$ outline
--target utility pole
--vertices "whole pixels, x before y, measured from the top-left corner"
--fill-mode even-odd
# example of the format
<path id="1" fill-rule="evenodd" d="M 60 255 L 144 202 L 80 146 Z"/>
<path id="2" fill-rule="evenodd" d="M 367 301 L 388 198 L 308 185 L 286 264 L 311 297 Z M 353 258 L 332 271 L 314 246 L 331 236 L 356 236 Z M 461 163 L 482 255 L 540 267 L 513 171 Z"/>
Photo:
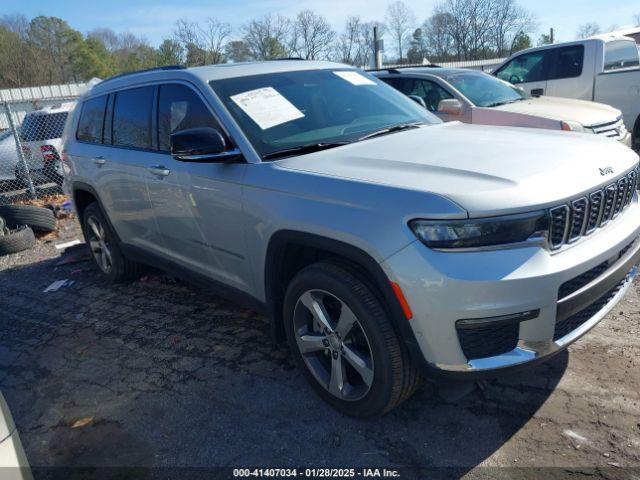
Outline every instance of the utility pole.
<path id="1" fill-rule="evenodd" d="M 554 29 L 552 28 L 550 28 L 550 43 L 553 44 L 554 42 Z"/>
<path id="2" fill-rule="evenodd" d="M 384 49 L 383 40 L 379 38 L 378 26 L 373 26 L 374 48 L 374 53 L 375 69 L 382 69 L 382 50 Z"/>

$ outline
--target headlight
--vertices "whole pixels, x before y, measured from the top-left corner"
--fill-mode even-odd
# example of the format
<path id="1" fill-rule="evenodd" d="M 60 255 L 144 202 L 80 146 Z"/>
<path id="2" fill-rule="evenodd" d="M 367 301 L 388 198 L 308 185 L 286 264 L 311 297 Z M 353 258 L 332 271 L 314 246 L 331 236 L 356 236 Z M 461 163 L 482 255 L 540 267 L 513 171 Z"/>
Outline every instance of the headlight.
<path id="1" fill-rule="evenodd" d="M 548 231 L 548 217 L 546 211 L 539 211 L 531 213 L 481 219 L 454 220 L 448 221 L 425 220 L 419 219 L 409 222 L 410 227 L 421 242 L 431 248 L 446 249 L 466 248 L 492 246 L 522 242 L 540 233 Z"/>
<path id="2" fill-rule="evenodd" d="M 593 130 L 585 128 L 583 125 L 577 122 L 571 121 L 562 121 L 561 124 L 561 129 L 565 131 L 570 131 L 584 133 L 593 133 Z"/>

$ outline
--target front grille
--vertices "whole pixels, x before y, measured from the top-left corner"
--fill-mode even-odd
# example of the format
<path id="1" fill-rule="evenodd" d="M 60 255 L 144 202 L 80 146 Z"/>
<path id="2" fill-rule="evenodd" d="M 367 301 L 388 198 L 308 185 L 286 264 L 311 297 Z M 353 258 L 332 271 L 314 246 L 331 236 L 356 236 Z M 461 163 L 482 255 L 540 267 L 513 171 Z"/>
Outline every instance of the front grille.
<path id="1" fill-rule="evenodd" d="M 632 201 L 634 192 L 637 187 L 638 173 L 635 169 L 604 188 L 592 192 L 587 196 L 572 200 L 567 204 L 549 209 L 549 242 L 551 249 L 556 250 L 566 243 L 571 243 L 605 225 L 612 219 L 619 215 Z"/>
<path id="2" fill-rule="evenodd" d="M 556 322 L 553 340 L 555 341 L 565 336 L 581 326 L 606 306 L 611 301 L 624 285 L 626 281 L 626 278 L 602 296 L 594 301 L 592 304 L 580 311 L 560 322 Z"/>
<path id="3" fill-rule="evenodd" d="M 624 124 L 622 117 L 618 117 L 615 121 L 598 124 L 590 126 L 596 134 L 601 135 L 618 140 L 622 139 L 627 135 L 627 130 Z"/>
<path id="4" fill-rule="evenodd" d="M 511 351 L 517 346 L 519 333 L 519 323 L 510 323 L 508 324 L 497 324 L 469 329 L 461 328 L 457 325 L 456 327 L 460 344 L 464 354 L 468 360 L 490 357 L 506 353 Z"/>

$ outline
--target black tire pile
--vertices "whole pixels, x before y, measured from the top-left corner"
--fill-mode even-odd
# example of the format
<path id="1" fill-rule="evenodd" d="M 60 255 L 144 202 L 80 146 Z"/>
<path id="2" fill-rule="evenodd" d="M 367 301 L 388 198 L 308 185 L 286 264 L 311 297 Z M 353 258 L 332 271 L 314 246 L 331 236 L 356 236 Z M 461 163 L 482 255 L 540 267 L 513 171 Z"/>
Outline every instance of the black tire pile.
<path id="1" fill-rule="evenodd" d="M 56 230 L 56 220 L 52 209 L 29 205 L 0 205 L 0 256 L 15 253 L 29 249 L 35 245 L 35 236 L 34 232 L 41 233 L 48 233 Z"/>

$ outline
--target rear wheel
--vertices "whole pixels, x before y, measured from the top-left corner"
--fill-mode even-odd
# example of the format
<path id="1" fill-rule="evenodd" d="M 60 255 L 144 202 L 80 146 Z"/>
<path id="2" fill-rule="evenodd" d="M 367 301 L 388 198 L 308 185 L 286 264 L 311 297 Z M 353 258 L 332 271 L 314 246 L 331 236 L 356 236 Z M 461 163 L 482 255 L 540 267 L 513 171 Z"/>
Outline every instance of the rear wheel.
<path id="1" fill-rule="evenodd" d="M 380 415 L 392 409 L 411 395 L 419 383 L 418 373 L 411 364 L 383 308 L 370 288 L 345 266 L 321 262 L 305 268 L 294 277 L 287 290 L 284 305 L 285 325 L 290 346 L 297 363 L 320 396 L 337 409 L 349 415 L 363 417 Z"/>
<path id="2" fill-rule="evenodd" d="M 92 203 L 85 208 L 83 215 L 83 231 L 87 245 L 89 246 L 94 259 L 99 269 L 114 283 L 121 282 L 134 278 L 140 273 L 140 265 L 126 258 L 122 252 L 117 240 L 116 236 L 110 227 L 97 203 Z"/>

